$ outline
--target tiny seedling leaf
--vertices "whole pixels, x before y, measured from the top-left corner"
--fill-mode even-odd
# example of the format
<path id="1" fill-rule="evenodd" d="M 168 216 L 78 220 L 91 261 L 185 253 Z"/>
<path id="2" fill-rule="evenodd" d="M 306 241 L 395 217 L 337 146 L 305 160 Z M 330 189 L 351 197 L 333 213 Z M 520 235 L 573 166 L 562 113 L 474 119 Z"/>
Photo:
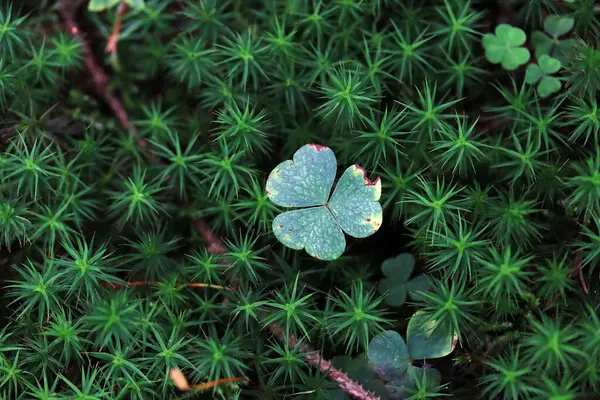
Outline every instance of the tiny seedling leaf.
<path id="1" fill-rule="evenodd" d="M 333 260 L 339 257 L 345 249 L 346 243 L 344 232 L 352 237 L 361 238 L 367 237 L 378 231 L 382 221 L 382 208 L 379 202 L 381 194 L 381 179 L 372 182 L 367 179 L 365 170 L 356 164 L 347 168 L 339 180 L 331 196 L 330 192 L 335 180 L 337 165 L 336 158 L 330 148 L 313 144 L 308 144 L 299 149 L 294 155 L 292 160 L 283 161 L 270 173 L 266 186 L 267 195 L 271 201 L 279 206 L 296 209 L 279 214 L 273 221 L 273 231 L 278 240 L 288 247 L 298 250 L 305 249 L 308 254 L 321 260 Z"/>
<path id="2" fill-rule="evenodd" d="M 493 64 L 501 64 L 504 69 L 510 71 L 514 70 L 528 62 L 530 58 L 530 54 L 528 50 L 522 46 L 526 40 L 526 35 L 524 31 L 520 29 L 507 24 L 499 24 L 495 30 L 495 34 L 485 34 L 482 42 L 485 49 L 486 58 Z"/>
<path id="3" fill-rule="evenodd" d="M 407 344 L 408 350 L 412 359 L 432 359 L 444 357 L 452 352 L 456 346 L 457 338 L 456 333 L 449 330 L 443 325 L 439 325 L 437 328 L 433 329 L 435 321 L 431 321 L 427 324 L 427 318 L 424 316 L 422 311 L 417 311 L 410 319 L 407 330 Z"/>
<path id="4" fill-rule="evenodd" d="M 381 333 L 372 339 L 368 347 L 368 356 L 369 362 L 375 371 L 382 379 L 390 381 L 399 378 L 406 372 L 407 368 L 411 365 L 411 361 L 407 347 L 404 341 L 398 332 L 390 330 Z"/>

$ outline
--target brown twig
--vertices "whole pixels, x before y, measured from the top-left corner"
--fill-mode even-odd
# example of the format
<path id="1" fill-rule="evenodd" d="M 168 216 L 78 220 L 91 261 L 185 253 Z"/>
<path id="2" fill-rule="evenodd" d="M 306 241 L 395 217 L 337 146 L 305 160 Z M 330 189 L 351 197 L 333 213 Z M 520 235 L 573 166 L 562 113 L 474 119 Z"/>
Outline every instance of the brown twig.
<path id="1" fill-rule="evenodd" d="M 304 343 L 299 350 L 306 353 L 305 358 L 311 365 L 318 367 L 323 374 L 326 374 L 329 379 L 338 384 L 339 388 L 355 399 L 366 400 L 380 400 L 380 397 L 364 389 L 361 384 L 350 378 L 347 374 L 331 365 L 331 362 L 322 357 L 320 352 L 313 349 Z M 282 328 L 274 324 L 268 326 L 268 328 L 279 340 L 283 341 L 287 340 L 288 345 L 295 348 L 298 344 L 297 338 L 293 335 L 285 336 Z"/>
<path id="2" fill-rule="evenodd" d="M 76 0 L 58 0 L 58 9 L 64 24 L 69 33 L 77 40 L 81 43 L 85 61 L 84 64 L 87 71 L 91 78 L 91 82 L 94 90 L 99 97 L 106 103 L 123 128 L 130 131 L 136 136 L 137 130 L 131 123 L 127 112 L 123 106 L 119 98 L 109 92 L 107 87 L 110 79 L 101 67 L 96 63 L 90 46 L 84 38 L 80 29 L 75 20 L 75 16 L 76 9 L 80 2 Z M 144 148 L 145 141 L 141 138 L 137 143 Z"/>
<path id="3" fill-rule="evenodd" d="M 207 249 L 210 253 L 217 254 L 224 254 L 228 251 L 222 240 L 215 235 L 203 219 L 199 218 L 195 218 L 193 221 L 196 229 L 204 239 L 207 245 Z"/>
<path id="4" fill-rule="evenodd" d="M 117 17 L 114 28 L 110 36 L 107 44 L 105 48 L 106 52 L 116 56 L 118 40 L 119 40 L 123 17 L 127 9 L 127 3 L 122 2 L 119 7 L 119 11 Z"/>
<path id="5" fill-rule="evenodd" d="M 326 374 L 329 379 L 338 384 L 341 390 L 342 390 L 353 398 L 359 400 L 379 400 L 380 398 L 374 394 L 363 388 L 361 384 L 355 381 L 342 371 L 333 367 L 330 362 L 323 357 L 320 352 L 313 349 L 306 344 L 301 347 L 301 351 L 307 353 L 305 357 L 310 364 L 319 368 L 322 373 Z M 205 222 L 197 217 L 194 221 L 196 228 L 207 244 L 208 251 L 218 254 L 223 254 L 227 251 L 224 243 L 213 233 Z M 287 341 L 288 345 L 295 348 L 298 344 L 298 339 L 293 335 L 285 336 L 281 327 L 272 324 L 268 326 L 268 330 L 281 341 Z"/>
<path id="6" fill-rule="evenodd" d="M 589 295 L 589 291 L 586 284 L 584 279 L 582 270 L 583 268 L 583 259 L 580 255 L 576 255 L 574 262 L 575 264 L 574 270 L 568 275 L 571 277 L 575 277 L 573 276 L 578 275 L 581 286 L 583 290 L 586 295 Z"/>

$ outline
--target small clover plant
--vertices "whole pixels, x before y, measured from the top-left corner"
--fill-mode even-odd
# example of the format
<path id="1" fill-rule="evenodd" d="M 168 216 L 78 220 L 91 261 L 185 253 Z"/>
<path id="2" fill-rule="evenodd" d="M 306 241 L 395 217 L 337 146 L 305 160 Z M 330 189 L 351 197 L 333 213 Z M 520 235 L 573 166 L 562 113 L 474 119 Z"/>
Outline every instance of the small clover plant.
<path id="1" fill-rule="evenodd" d="M 529 84 L 537 84 L 537 91 L 540 97 L 544 98 L 554 93 L 558 92 L 561 88 L 561 82 L 559 78 L 551 75 L 557 73 L 561 67 L 561 62 L 557 59 L 544 54 L 539 57 L 538 62 L 529 64 L 526 71 L 525 81 Z"/>
<path id="2" fill-rule="evenodd" d="M 443 328 L 434 328 L 435 321 L 427 322 L 421 311 L 417 311 L 411 318 L 408 325 L 406 343 L 398 332 L 390 330 L 384 331 L 372 339 L 368 347 L 368 354 L 369 362 L 377 374 L 387 382 L 388 390 L 393 397 L 400 395 L 407 389 L 412 389 L 416 386 L 416 382 L 426 375 L 427 385 L 433 387 L 439 385 L 441 378 L 440 372 L 425 364 L 421 367 L 412 364 L 416 360 L 429 360 L 443 357 L 451 353 L 456 346 L 457 337 L 455 333 Z"/>
<path id="3" fill-rule="evenodd" d="M 385 260 L 381 266 L 382 272 L 386 276 L 379 281 L 378 289 L 380 293 L 385 294 L 385 301 L 389 306 L 396 307 L 402 306 L 411 292 L 428 290 L 429 282 L 424 275 L 419 275 L 411 279 L 409 279 L 414 270 L 415 262 L 415 258 L 409 253 L 402 253 L 396 257 Z"/>
<path id="4" fill-rule="evenodd" d="M 483 36 L 482 42 L 485 49 L 486 58 L 493 64 L 501 64 L 504 69 L 510 71 L 514 70 L 528 62 L 530 58 L 530 51 L 521 46 L 526 42 L 526 35 L 524 31 L 520 29 L 507 24 L 499 24 L 495 30 L 495 34 L 487 34 Z"/>
<path id="5" fill-rule="evenodd" d="M 365 170 L 357 165 L 349 166 L 338 181 L 334 191 L 330 194 L 336 176 L 337 164 L 334 153 L 330 148 L 314 144 L 309 144 L 302 147 L 294 154 L 293 159 L 282 162 L 270 173 L 266 185 L 266 191 L 270 200 L 278 206 L 297 209 L 279 214 L 273 221 L 273 231 L 278 240 L 288 247 L 298 250 L 305 249 L 309 255 L 322 260 L 335 260 L 345 251 L 346 243 L 344 233 L 357 238 L 365 238 L 376 232 L 382 224 L 382 208 L 379 202 L 381 194 L 381 182 L 379 178 L 373 182 L 367 179 Z"/>
<path id="6" fill-rule="evenodd" d="M 532 43 L 535 50 L 535 57 L 539 59 L 543 55 L 552 55 L 556 57 L 564 56 L 568 55 L 576 41 L 572 39 L 566 39 L 560 40 L 559 38 L 571 31 L 574 25 L 574 18 L 555 15 L 549 15 L 544 22 L 544 31 L 534 31 L 531 37 Z"/>

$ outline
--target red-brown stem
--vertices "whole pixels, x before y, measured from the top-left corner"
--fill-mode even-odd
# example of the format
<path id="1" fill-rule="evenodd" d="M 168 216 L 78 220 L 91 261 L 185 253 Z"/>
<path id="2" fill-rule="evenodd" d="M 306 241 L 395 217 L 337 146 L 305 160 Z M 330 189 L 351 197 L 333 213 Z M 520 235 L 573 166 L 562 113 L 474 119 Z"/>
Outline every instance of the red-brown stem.
<path id="1" fill-rule="evenodd" d="M 583 258 L 579 255 L 577 255 L 575 259 L 576 271 L 575 271 L 579 277 L 580 283 L 585 294 L 589 296 L 589 291 L 585 282 L 582 271 L 583 267 Z"/>
<path id="2" fill-rule="evenodd" d="M 330 361 L 326 360 L 319 351 L 314 350 L 309 346 L 305 344 L 300 347 L 300 351 L 307 353 L 304 357 L 310 364 L 319 368 L 322 373 L 327 375 L 328 378 L 334 382 L 346 393 L 355 399 L 366 400 L 380 400 L 380 397 L 364 389 L 361 384 L 355 381 L 342 371 L 332 366 Z M 283 341 L 287 340 L 288 345 L 295 348 L 298 344 L 297 338 L 293 335 L 285 336 L 282 328 L 274 324 L 267 327 L 279 340 Z"/>
<path id="3" fill-rule="evenodd" d="M 90 46 L 84 38 L 75 20 L 74 16 L 78 2 L 71 0 L 59 0 L 59 12 L 63 20 L 65 27 L 72 36 L 81 43 L 85 61 L 84 65 L 91 78 L 92 86 L 97 95 L 106 103 L 115 117 L 123 128 L 130 131 L 136 136 L 137 130 L 131 123 L 127 112 L 118 97 L 112 94 L 107 90 L 107 86 L 110 79 L 101 67 L 96 63 Z M 141 147 L 145 146 L 145 139 L 141 139 L 137 142 Z"/>
<path id="4" fill-rule="evenodd" d="M 104 282 L 100 284 L 105 287 L 113 288 L 117 288 L 127 286 L 127 287 L 142 286 L 148 285 L 149 286 L 154 285 L 158 285 L 158 282 L 144 281 L 133 281 L 123 284 L 116 284 Z M 174 287 L 179 287 L 183 286 L 193 288 L 211 288 L 223 290 L 232 291 L 231 287 L 228 287 L 203 283 L 189 283 L 185 284 L 175 284 Z"/>
<path id="5" fill-rule="evenodd" d="M 115 20 L 115 25 L 105 48 L 105 52 L 115 55 L 117 51 L 117 46 L 120 34 L 122 23 L 123 18 L 125 13 L 127 9 L 127 5 L 124 1 L 119 5 L 119 10 L 116 21 Z"/>
<path id="6" fill-rule="evenodd" d="M 329 379 L 336 383 L 342 390 L 353 398 L 359 400 L 380 400 L 379 397 L 363 388 L 361 384 L 355 381 L 342 371 L 333 367 L 329 361 L 322 357 L 321 353 L 311 348 L 306 344 L 301 347 L 301 351 L 308 353 L 304 356 L 310 364 L 319 368 L 322 373 L 326 374 Z M 194 222 L 196 228 L 208 245 L 208 251 L 217 254 L 225 254 L 226 248 L 221 239 L 217 237 L 202 219 L 195 219 Z M 294 335 L 285 336 L 281 327 L 271 323 L 267 328 L 271 332 L 281 341 L 286 341 L 290 347 L 296 348 L 298 341 Z"/>
<path id="7" fill-rule="evenodd" d="M 82 36 L 79 28 L 74 19 L 76 1 L 59 0 L 59 11 L 68 30 L 82 45 L 85 59 L 85 66 L 92 79 L 93 86 L 98 95 L 106 102 L 114 115 L 125 129 L 129 129 L 135 134 L 137 133 L 135 127 L 131 125 L 128 114 L 119 99 L 107 91 L 107 86 L 109 79 L 107 75 L 95 62 L 89 45 Z M 303 345 L 303 351 L 309 353 L 306 357 L 309 363 L 320 368 L 322 372 L 327 374 L 328 378 L 337 383 L 342 390 L 356 400 L 381 400 L 378 396 L 366 390 L 357 382 L 352 379 L 345 373 L 331 366 L 330 362 L 322 357 L 321 353 L 313 350 L 307 345 Z M 221 239 L 217 237 L 202 219 L 196 218 L 194 222 L 195 227 L 204 239 L 208 245 L 207 250 L 215 254 L 224 254 L 228 251 Z M 275 325 L 270 325 L 269 330 L 280 340 L 285 341 L 294 348 L 298 342 L 297 338 L 291 335 L 286 338 L 281 329 Z M 139 282 L 131 282 L 127 285 L 133 286 L 144 283 Z M 142 147 L 146 146 L 142 138 L 138 143 Z"/>
<path id="8" fill-rule="evenodd" d="M 215 235 L 203 219 L 199 218 L 195 218 L 193 221 L 196 229 L 200 234 L 203 238 L 207 244 L 207 249 L 210 253 L 217 254 L 224 254 L 228 251 L 222 240 Z"/>

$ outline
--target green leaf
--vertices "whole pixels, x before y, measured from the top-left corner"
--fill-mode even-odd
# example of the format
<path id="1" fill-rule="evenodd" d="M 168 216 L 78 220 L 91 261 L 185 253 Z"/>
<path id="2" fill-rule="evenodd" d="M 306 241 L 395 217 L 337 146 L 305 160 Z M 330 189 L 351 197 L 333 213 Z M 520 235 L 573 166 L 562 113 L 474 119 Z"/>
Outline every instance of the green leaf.
<path id="1" fill-rule="evenodd" d="M 504 44 L 514 46 L 520 46 L 524 44 L 526 40 L 526 35 L 524 31 L 519 28 L 513 27 L 507 24 L 501 24 L 497 26 L 495 32 L 497 37 L 501 39 Z"/>
<path id="2" fill-rule="evenodd" d="M 520 66 L 528 62 L 530 58 L 529 50 L 525 48 L 515 48 L 506 53 L 502 62 L 502 67 L 508 71 L 512 71 L 516 69 Z"/>
<path id="3" fill-rule="evenodd" d="M 561 40 L 556 44 L 554 55 L 558 57 L 568 57 L 572 55 L 576 52 L 577 48 L 576 47 L 578 43 L 576 39 L 567 39 Z"/>
<path id="4" fill-rule="evenodd" d="M 550 15 L 545 19 L 544 24 L 544 29 L 551 37 L 557 38 L 569 32 L 573 28 L 574 24 L 574 19 L 570 17 L 565 17 L 557 15 Z"/>
<path id="5" fill-rule="evenodd" d="M 541 55 L 545 54 L 549 55 L 552 49 L 553 44 L 553 40 L 548 35 L 543 32 L 539 31 L 534 31 L 531 37 L 531 41 L 535 50 L 535 56 L 538 60 Z"/>
<path id="6" fill-rule="evenodd" d="M 388 381 L 403 375 L 407 369 L 411 364 L 411 360 L 409 354 L 408 349 L 404 341 L 398 332 L 389 330 L 381 333 L 371 340 L 368 347 L 368 356 L 369 362 L 373 367 L 376 373 L 382 378 Z"/>
<path id="7" fill-rule="evenodd" d="M 540 80 L 543 75 L 544 77 L 544 73 L 538 64 L 532 63 L 527 66 L 525 79 L 526 83 L 530 84 L 534 84 Z"/>
<path id="8" fill-rule="evenodd" d="M 561 64 L 560 60 L 556 59 L 547 55 L 542 55 L 538 60 L 539 67 L 540 67 L 544 74 L 549 75 L 557 73 L 561 69 Z"/>
<path id="9" fill-rule="evenodd" d="M 99 12 L 104 11 L 113 7 L 121 3 L 121 0 L 91 0 L 88 4 L 88 10 L 92 12 Z"/>
<path id="10" fill-rule="evenodd" d="M 530 53 L 526 48 L 520 47 L 526 42 L 526 35 L 524 31 L 518 28 L 513 27 L 507 24 L 501 24 L 496 27 L 495 35 L 489 34 L 484 35 L 482 42 L 485 49 L 486 58 L 492 63 L 496 64 L 500 63 L 504 69 L 511 71 L 528 62 L 530 58 Z"/>
<path id="11" fill-rule="evenodd" d="M 413 366 L 411 364 L 403 376 L 389 382 L 386 386 L 392 396 L 402 396 L 401 398 L 408 394 L 407 389 L 412 390 L 417 389 L 417 385 L 416 382 L 421 381 L 424 375 L 426 375 L 427 383 L 427 388 L 431 388 L 440 385 L 442 378 L 441 374 L 437 369 L 431 368 L 424 368 Z"/>
<path id="12" fill-rule="evenodd" d="M 140 10 L 144 8 L 145 8 L 145 1 L 143 0 L 124 0 L 126 4 L 133 8 L 133 9 Z"/>
<path id="13" fill-rule="evenodd" d="M 392 307 L 401 307 L 406 300 L 407 296 L 407 286 L 406 282 L 398 282 L 393 279 L 385 279 L 385 278 L 379 281 L 378 287 L 378 291 L 382 294 L 387 294 L 385 298 L 385 303 Z"/>
<path id="14" fill-rule="evenodd" d="M 397 279 L 398 281 L 407 282 L 414 269 L 415 264 L 415 260 L 413 255 L 409 253 L 402 253 L 396 257 L 385 260 L 382 264 L 381 268 L 383 273 L 388 277 Z"/>
<path id="15" fill-rule="evenodd" d="M 379 178 L 373 183 L 367 179 L 365 170 L 356 164 L 347 168 L 337 184 L 330 199 L 329 196 L 335 177 L 337 163 L 334 154 L 328 147 L 312 144 L 308 144 L 299 149 L 294 155 L 292 160 L 282 162 L 270 173 L 266 186 L 267 196 L 278 206 L 303 208 L 282 213 L 273 220 L 273 231 L 278 240 L 288 247 L 299 250 L 304 248 L 310 256 L 324 260 L 334 260 L 342 254 L 346 244 L 344 233 L 357 238 L 363 238 L 371 235 L 379 229 L 383 217 L 381 205 L 378 201 L 381 195 L 381 182 Z"/>
<path id="16" fill-rule="evenodd" d="M 309 144 L 302 147 L 294 154 L 293 159 L 282 162 L 271 172 L 267 181 L 266 190 L 270 200 L 277 205 L 284 207 L 307 207 L 324 205 L 327 201 L 336 176 L 337 163 L 334 153 L 327 147 Z"/>
<path id="17" fill-rule="evenodd" d="M 431 287 L 429 279 L 424 275 L 419 275 L 407 282 L 406 287 L 409 296 L 415 301 L 414 293 L 419 292 L 423 292 L 427 291 Z"/>
<path id="18" fill-rule="evenodd" d="M 402 253 L 396 257 L 385 260 L 382 264 L 382 271 L 385 277 L 379 281 L 378 288 L 379 292 L 383 294 L 387 294 L 385 298 L 385 303 L 393 307 L 399 307 L 403 305 L 409 292 L 420 291 L 425 291 L 429 286 L 427 278 L 421 274 L 409 281 L 410 276 L 413 272 L 415 264 L 415 258 L 409 253 Z"/>
<path id="19" fill-rule="evenodd" d="M 329 208 L 340 227 L 349 235 L 358 238 L 364 238 L 370 236 L 378 230 L 382 221 L 382 208 L 378 200 L 381 195 L 381 184 L 379 178 L 374 182 L 370 182 L 366 177 L 366 171 L 358 165 L 348 167 L 338 182 L 329 203 Z"/>
<path id="20" fill-rule="evenodd" d="M 540 81 L 537 88 L 538 94 L 543 98 L 547 97 L 552 94 L 557 92 L 561 89 L 562 85 L 559 79 L 555 77 L 549 76 L 544 76 Z"/>
<path id="21" fill-rule="evenodd" d="M 346 244 L 344 235 L 336 223 L 327 207 L 321 206 L 319 207 L 309 208 L 285 212 L 279 215 L 274 219 L 273 226 L 274 233 L 278 240 L 286 246 L 296 250 L 305 249 L 307 253 L 313 257 L 324 260 L 333 260 L 337 258 L 344 252 Z"/>
<path id="22" fill-rule="evenodd" d="M 435 320 L 425 324 L 427 318 L 422 311 L 417 311 L 410 319 L 407 330 L 407 344 L 408 350 L 412 359 L 425 359 L 440 358 L 449 354 L 454 350 L 457 340 L 457 335 L 453 332 L 441 325 L 436 329 L 432 329 L 435 325 Z"/>
<path id="23" fill-rule="evenodd" d="M 528 65 L 525 79 L 527 83 L 534 84 L 538 82 L 537 91 L 540 97 L 544 98 L 560 90 L 562 85 L 559 78 L 549 76 L 559 71 L 562 65 L 559 59 L 557 59 L 544 54 L 538 60 L 539 64 L 532 64 Z"/>

